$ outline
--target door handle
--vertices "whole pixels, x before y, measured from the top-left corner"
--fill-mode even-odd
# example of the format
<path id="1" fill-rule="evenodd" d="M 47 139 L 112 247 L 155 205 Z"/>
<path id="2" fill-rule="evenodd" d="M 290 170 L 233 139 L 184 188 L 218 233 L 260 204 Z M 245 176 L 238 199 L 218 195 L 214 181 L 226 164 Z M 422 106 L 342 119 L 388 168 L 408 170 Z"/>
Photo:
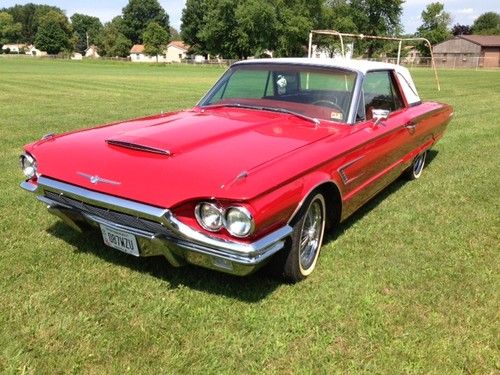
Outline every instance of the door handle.
<path id="1" fill-rule="evenodd" d="M 418 124 L 412 121 L 411 121 L 407 123 L 403 126 L 409 130 L 415 130 L 417 125 Z"/>

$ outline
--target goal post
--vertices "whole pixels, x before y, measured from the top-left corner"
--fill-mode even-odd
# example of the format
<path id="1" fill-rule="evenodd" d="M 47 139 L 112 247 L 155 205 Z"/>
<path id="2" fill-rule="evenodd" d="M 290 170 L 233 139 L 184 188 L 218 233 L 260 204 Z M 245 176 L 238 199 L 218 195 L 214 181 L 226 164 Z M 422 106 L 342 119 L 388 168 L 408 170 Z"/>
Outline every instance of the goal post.
<path id="1" fill-rule="evenodd" d="M 313 47 L 313 35 L 325 35 L 339 38 L 341 47 L 341 56 L 345 58 L 346 57 L 344 43 L 344 37 L 354 38 L 363 40 L 364 39 L 382 40 L 395 41 L 399 42 L 398 46 L 397 65 L 400 65 L 402 45 L 404 42 L 415 41 L 424 42 L 429 48 L 431 59 L 431 65 L 434 72 L 436 82 L 438 91 L 440 91 L 440 84 L 436 66 L 433 55 L 432 46 L 428 39 L 418 37 L 410 38 L 406 38 L 386 36 L 378 36 L 359 34 L 343 33 L 333 30 L 312 30 L 309 34 L 308 57 L 312 59 Z"/>

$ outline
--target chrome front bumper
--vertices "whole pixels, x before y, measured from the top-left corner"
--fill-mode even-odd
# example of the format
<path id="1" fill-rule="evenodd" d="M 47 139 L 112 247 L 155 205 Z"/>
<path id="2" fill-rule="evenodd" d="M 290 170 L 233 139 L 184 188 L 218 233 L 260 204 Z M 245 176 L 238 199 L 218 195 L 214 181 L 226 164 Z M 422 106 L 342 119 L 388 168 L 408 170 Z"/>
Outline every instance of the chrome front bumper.
<path id="1" fill-rule="evenodd" d="M 178 220 L 170 210 L 144 204 L 100 193 L 41 176 L 36 185 L 28 181 L 21 184 L 22 188 L 37 195 L 37 199 L 46 204 L 50 213 L 59 217 L 74 229 L 81 231 L 88 224 L 94 227 L 104 225 L 134 235 L 137 240 L 141 256 L 164 255 L 173 266 L 181 266 L 187 262 L 193 264 L 240 276 L 247 275 L 261 267 L 271 256 L 284 247 L 284 239 L 292 232 L 292 228 L 287 225 L 252 243 L 224 240 L 210 236 L 195 230 Z"/>

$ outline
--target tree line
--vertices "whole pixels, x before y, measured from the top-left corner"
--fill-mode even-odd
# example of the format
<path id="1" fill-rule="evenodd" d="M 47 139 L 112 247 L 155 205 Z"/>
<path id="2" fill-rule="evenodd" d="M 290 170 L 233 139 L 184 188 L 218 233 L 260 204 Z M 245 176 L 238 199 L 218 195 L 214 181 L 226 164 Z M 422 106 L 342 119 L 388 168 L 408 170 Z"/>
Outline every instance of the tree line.
<path id="1" fill-rule="evenodd" d="M 128 56 L 132 45 L 142 43 L 146 44 L 149 53 L 153 54 L 158 52 L 167 43 L 172 35 L 178 35 L 176 31 L 171 29 L 169 25 L 169 17 L 157 0 L 129 0 L 128 4 L 122 10 L 122 14 L 114 18 L 109 22 L 102 24 L 99 18 L 83 14 L 74 13 L 69 20 L 64 12 L 58 7 L 34 4 L 18 5 L 0 10 L 0 44 L 15 43 L 33 44 L 39 49 L 52 54 L 76 51 L 83 54 L 89 45 L 97 45 L 101 56 L 123 57 Z"/>
<path id="2" fill-rule="evenodd" d="M 33 4 L 18 5 L 0 10 L 0 44 L 21 42 L 34 45 L 39 49 L 52 54 L 77 51 L 83 53 L 89 45 L 97 45 L 101 55 L 127 57 L 133 44 L 144 44 L 148 55 L 160 54 L 170 39 L 181 39 L 191 47 L 191 53 L 206 55 L 217 55 L 227 58 L 243 58 L 262 55 L 272 51 L 273 56 L 303 56 L 306 51 L 308 33 L 312 29 L 332 29 L 344 32 L 371 35 L 400 35 L 402 31 L 401 18 L 404 0 L 187 0 L 182 15 L 182 23 L 180 35 L 169 24 L 169 16 L 157 0 L 129 0 L 119 16 L 104 24 L 96 17 L 77 13 L 68 18 L 59 7 Z M 451 18 L 441 2 L 428 4 L 421 16 L 422 24 L 414 35 L 429 39 L 433 45 L 456 35 L 470 33 L 500 35 L 500 15 L 492 11 L 482 15 L 471 25 L 455 25 L 451 28 Z M 387 52 L 388 47 L 379 41 L 357 41 L 356 53 L 370 57 L 381 52 Z M 429 53 L 422 48 L 423 55 Z M 329 45 L 334 46 L 330 40 Z"/>

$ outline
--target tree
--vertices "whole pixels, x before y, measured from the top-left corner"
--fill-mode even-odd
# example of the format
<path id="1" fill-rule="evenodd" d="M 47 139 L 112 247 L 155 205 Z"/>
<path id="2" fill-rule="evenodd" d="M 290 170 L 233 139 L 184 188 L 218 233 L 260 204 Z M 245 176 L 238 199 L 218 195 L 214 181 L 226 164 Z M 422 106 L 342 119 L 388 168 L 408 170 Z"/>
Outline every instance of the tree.
<path id="1" fill-rule="evenodd" d="M 0 12 L 0 45 L 1 45 L 18 41 L 22 27 L 21 23 L 15 23 L 13 17 L 9 13 L 5 12 Z"/>
<path id="2" fill-rule="evenodd" d="M 452 28 L 451 32 L 453 36 L 464 35 L 468 35 L 472 34 L 472 30 L 470 26 L 466 25 L 462 25 L 457 23 Z"/>
<path id="3" fill-rule="evenodd" d="M 181 40 L 180 34 L 178 30 L 175 28 L 171 26 L 169 27 L 169 31 L 170 39 L 173 40 Z"/>
<path id="4" fill-rule="evenodd" d="M 237 43 L 240 57 L 257 56 L 261 55 L 264 51 L 272 48 L 272 41 L 275 37 L 276 33 L 276 10 L 270 3 L 264 0 L 248 0 L 237 5 L 235 14 L 237 25 Z"/>
<path id="5" fill-rule="evenodd" d="M 110 57 L 127 57 L 133 44 L 131 40 L 126 37 L 123 33 L 123 20 L 121 16 L 117 16 L 111 21 L 105 24 L 97 40 L 97 44 L 102 55 Z"/>
<path id="6" fill-rule="evenodd" d="M 479 16 L 475 21 L 472 27 L 474 34 L 491 35 L 500 35 L 500 14 L 495 12 L 486 12 Z"/>
<path id="7" fill-rule="evenodd" d="M 88 47 L 92 44 L 96 44 L 100 33 L 101 33 L 103 26 L 99 18 L 77 13 L 76 13 L 71 16 L 71 21 L 72 25 L 76 38 L 76 44 L 75 49 L 79 52 L 84 53 Z"/>
<path id="8" fill-rule="evenodd" d="M 40 24 L 35 39 L 35 44 L 38 49 L 45 51 L 50 54 L 57 54 L 63 50 L 72 50 L 72 28 L 66 16 L 56 11 L 51 10 L 40 19 Z"/>
<path id="9" fill-rule="evenodd" d="M 187 0 L 184 8 L 182 12 L 181 23 L 181 37 L 184 42 L 190 46 L 192 53 L 206 55 L 208 52 L 205 46 L 205 43 L 202 37 L 202 32 L 207 22 L 206 21 L 205 16 L 208 11 L 208 7 L 207 0 Z"/>
<path id="10" fill-rule="evenodd" d="M 204 18 L 204 24 L 199 33 L 199 37 L 201 41 L 204 50 L 215 55 L 221 55 L 226 58 L 244 58 L 244 51 L 240 51 L 240 47 L 238 41 L 239 36 L 238 31 L 238 27 L 235 15 L 236 7 L 242 0 L 213 0 L 208 2 L 208 8 Z"/>
<path id="11" fill-rule="evenodd" d="M 29 43 L 34 43 L 35 37 L 39 27 L 41 18 L 49 12 L 53 11 L 64 14 L 60 8 L 52 6 L 34 4 L 30 3 L 25 5 L 17 5 L 3 10 L 12 15 L 15 23 L 21 23 L 22 27 L 20 38 L 22 42 Z"/>
<path id="12" fill-rule="evenodd" d="M 317 29 L 321 24 L 322 20 L 323 0 L 317 0 L 303 1 L 301 0 L 273 0 L 276 11 L 276 24 L 273 28 L 277 36 L 271 36 L 271 49 L 275 50 L 275 56 L 301 56 L 305 54 L 305 46 L 307 46 L 309 33 L 311 29 Z"/>
<path id="13" fill-rule="evenodd" d="M 388 35 L 398 35 L 402 30 L 400 20 L 402 12 L 402 5 L 405 0 L 350 0 L 350 12 L 352 16 L 352 20 L 356 26 L 357 32 L 367 35 L 383 36 Z M 365 42 L 356 42 L 362 49 L 367 48 L 367 54 L 370 59 L 373 56 L 376 50 L 383 48 L 383 42 L 374 40 Z"/>
<path id="14" fill-rule="evenodd" d="M 444 4 L 437 2 L 428 5 L 421 15 L 423 22 L 417 31 L 417 36 L 425 38 L 433 45 L 439 43 L 451 37 L 451 33 L 448 28 L 451 21 L 451 17 L 449 13 L 444 10 Z M 419 44 L 417 47 L 422 55 L 423 56 L 429 56 L 430 52 L 424 44 Z"/>
<path id="15" fill-rule="evenodd" d="M 134 43 L 143 43 L 142 37 L 149 23 L 153 21 L 157 22 L 165 31 L 169 32 L 169 19 L 168 15 L 157 0 L 129 0 L 129 2 L 123 9 L 123 14 L 124 34 Z"/>
<path id="16" fill-rule="evenodd" d="M 155 56 L 158 63 L 158 55 L 163 53 L 168 43 L 169 39 L 169 33 L 158 23 L 153 21 L 149 23 L 143 35 L 143 39 L 145 48 L 144 51 L 147 55 L 151 56 Z"/>
<path id="17" fill-rule="evenodd" d="M 322 11 L 323 15 L 321 28 L 327 29 L 340 30 L 347 33 L 358 33 L 357 26 L 354 22 L 350 4 L 347 0 L 330 0 L 326 2 L 324 7 Z"/>

